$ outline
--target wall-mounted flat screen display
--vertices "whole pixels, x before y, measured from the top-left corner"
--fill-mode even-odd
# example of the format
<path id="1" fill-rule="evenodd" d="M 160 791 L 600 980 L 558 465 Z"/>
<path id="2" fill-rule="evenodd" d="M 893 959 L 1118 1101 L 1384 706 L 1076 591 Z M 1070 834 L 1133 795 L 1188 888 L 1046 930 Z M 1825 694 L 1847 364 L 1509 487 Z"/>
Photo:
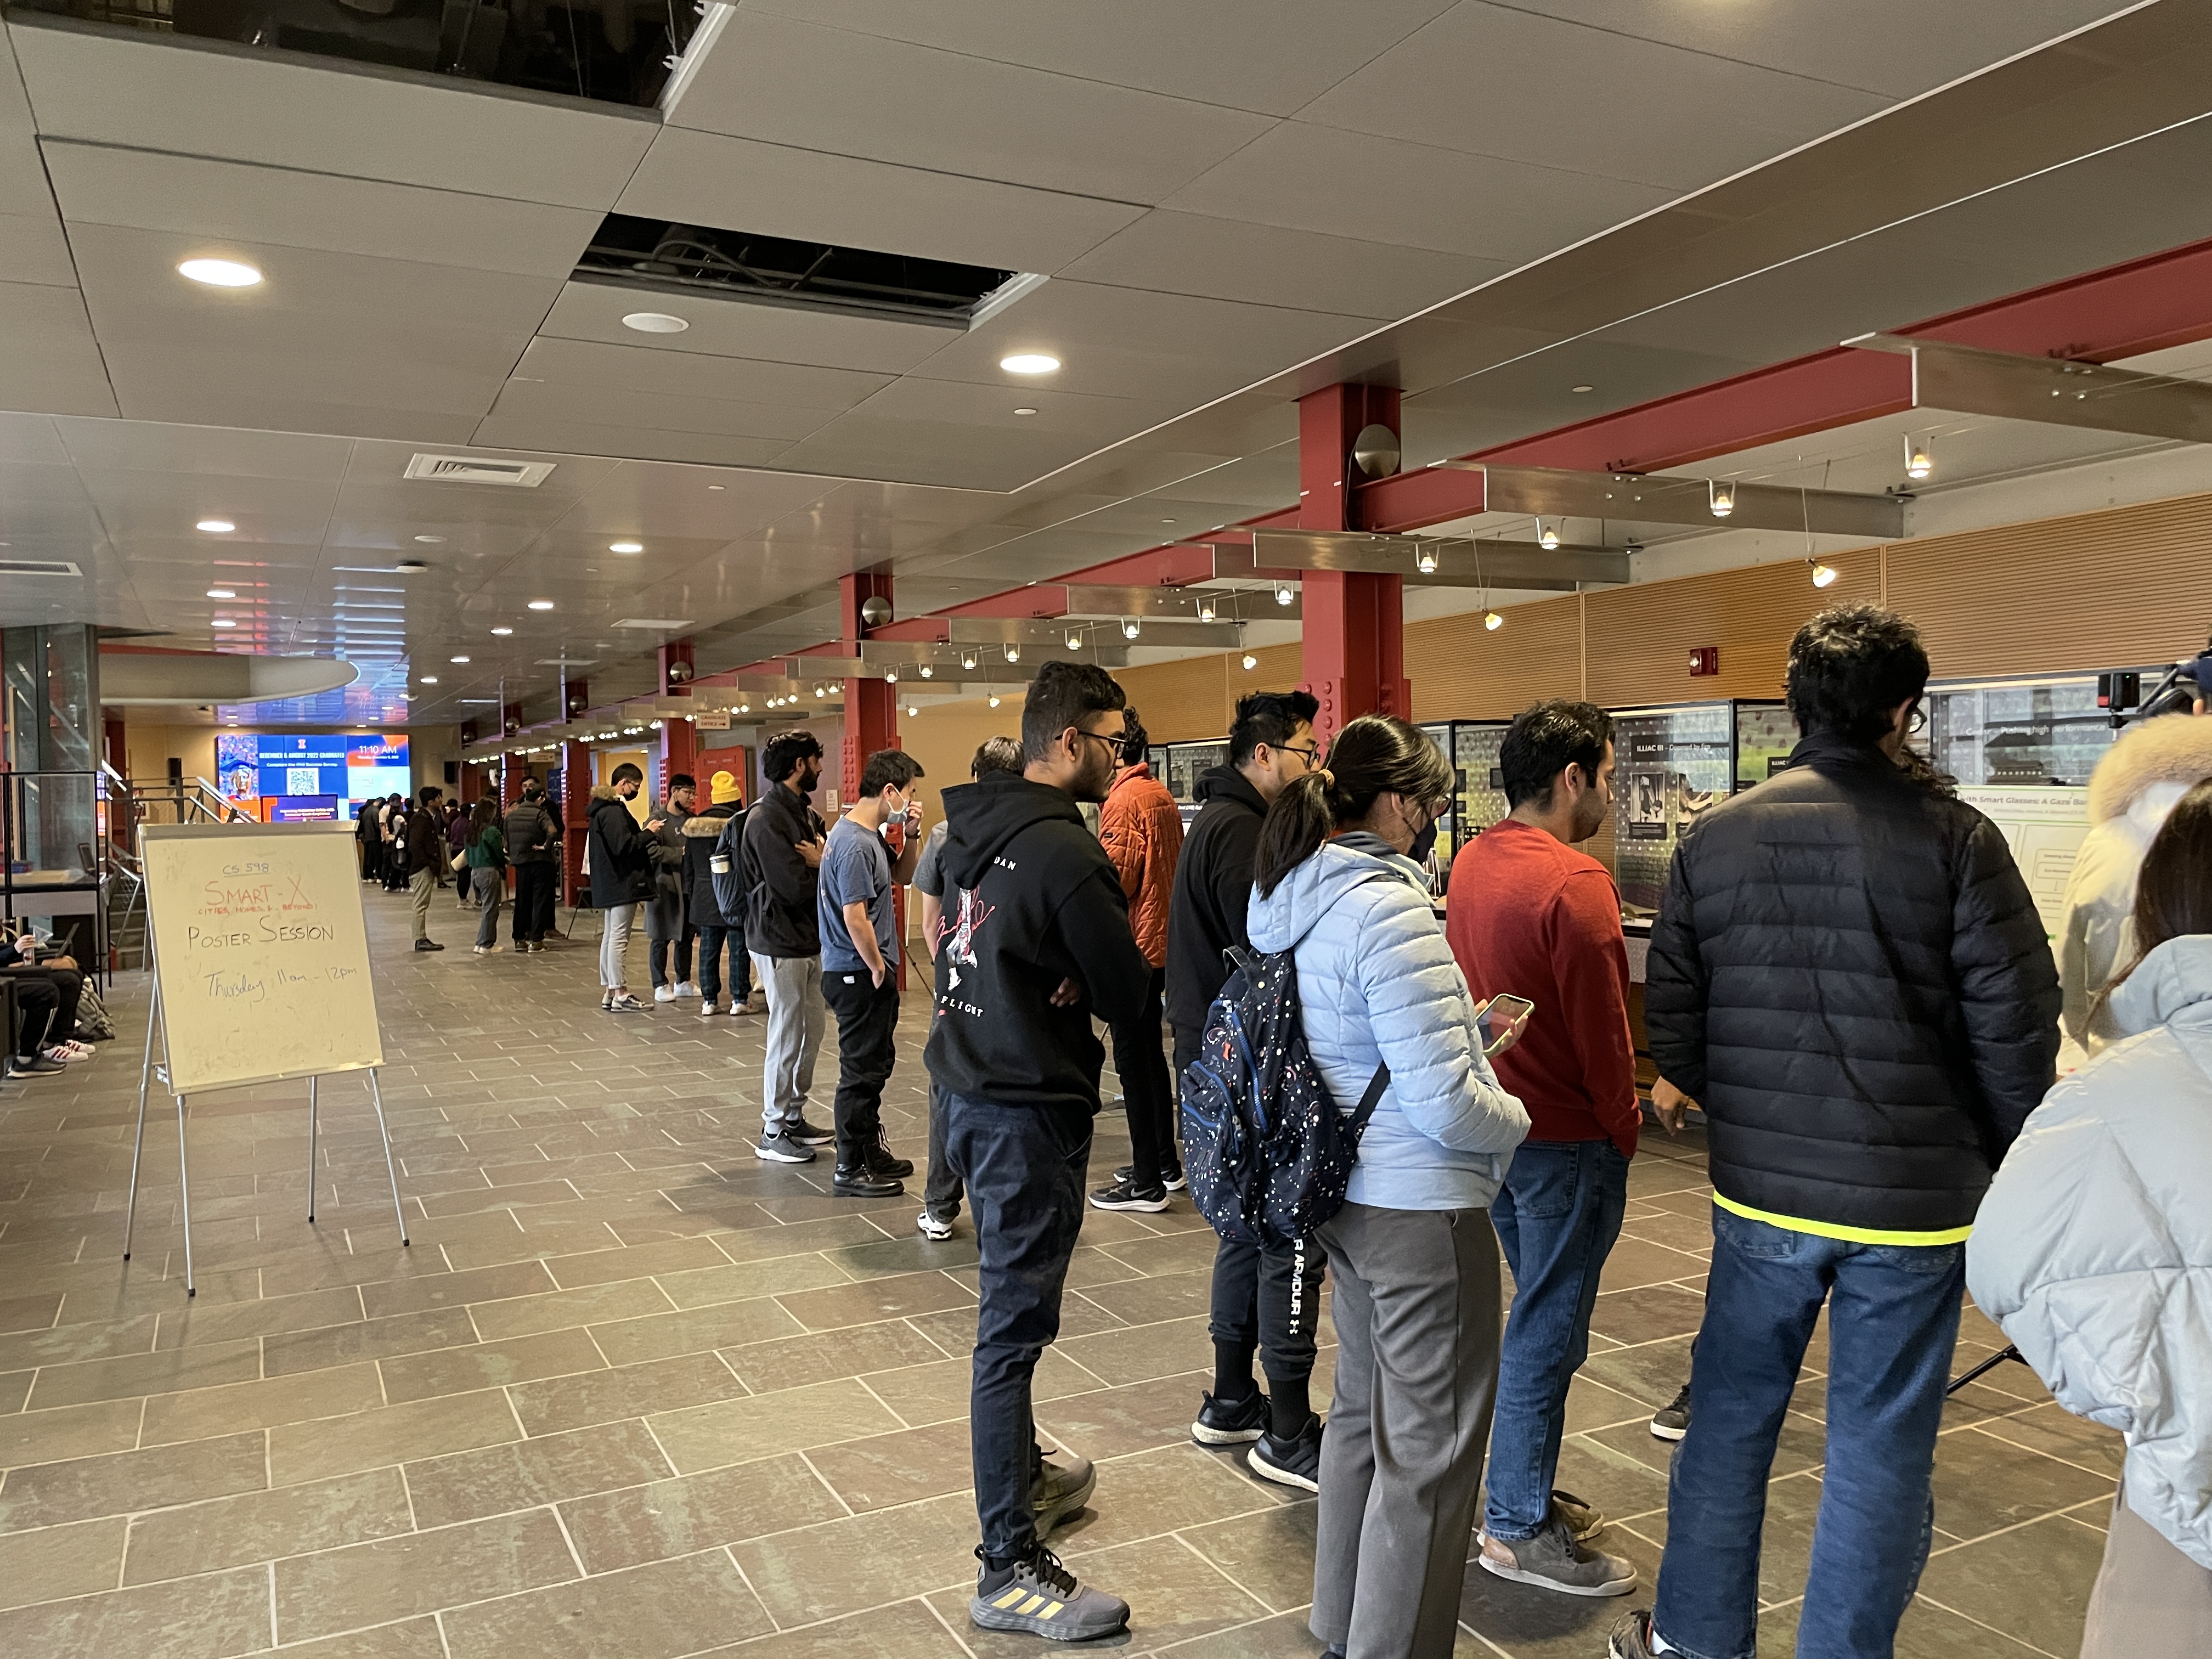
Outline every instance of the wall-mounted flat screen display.
<path id="1" fill-rule="evenodd" d="M 410 791 L 410 739 L 404 735 L 261 733 L 218 733 L 216 739 L 218 786 L 233 799 L 270 801 L 327 799 L 334 806 Z"/>

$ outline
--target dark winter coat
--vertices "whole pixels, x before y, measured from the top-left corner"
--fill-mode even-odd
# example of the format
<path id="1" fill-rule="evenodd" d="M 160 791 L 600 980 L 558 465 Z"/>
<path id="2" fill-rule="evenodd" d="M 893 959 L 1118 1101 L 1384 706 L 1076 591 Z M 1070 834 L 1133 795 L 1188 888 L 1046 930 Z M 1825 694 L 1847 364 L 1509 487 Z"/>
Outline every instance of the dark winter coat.
<path id="1" fill-rule="evenodd" d="M 1228 947 L 1249 948 L 1247 913 L 1260 833 L 1267 805 L 1256 789 L 1232 766 L 1210 768 L 1199 780 L 1193 793 L 1200 805 L 1176 866 L 1167 936 L 1165 1012 L 1170 1026 L 1195 1041 L 1231 969 L 1222 953 Z"/>
<path id="2" fill-rule="evenodd" d="M 684 860 L 682 869 L 685 914 L 695 927 L 743 927 L 742 908 L 734 915 L 725 911 L 717 894 L 726 885 L 735 894 L 736 884 L 729 880 L 718 884 L 714 878 L 712 860 L 732 824 L 739 820 L 743 809 L 737 802 L 711 805 L 685 818 L 681 828 Z"/>
<path id="3" fill-rule="evenodd" d="M 826 839 L 827 826 L 805 799 L 782 783 L 771 783 L 744 816 L 741 867 L 746 897 L 744 927 L 748 950 L 774 958 L 818 957 L 817 870 L 807 865 L 797 849 L 802 842 Z"/>
<path id="4" fill-rule="evenodd" d="M 551 861 L 557 856 L 558 827 L 541 799 L 524 799 L 507 811 L 501 823 L 512 861 L 518 866 Z"/>
<path id="5" fill-rule="evenodd" d="M 590 867 L 591 902 L 594 908 L 605 908 L 649 900 L 654 889 L 652 854 L 653 837 L 632 815 L 628 804 L 609 787 L 600 786 L 592 789 L 586 856 Z"/>
<path id="6" fill-rule="evenodd" d="M 1698 817 L 1680 842 L 1650 951 L 1645 1009 L 1650 1050 L 1661 1075 L 1698 1101 L 1709 1115 L 1711 1176 L 1720 1198 L 1753 1211 L 1863 1232 L 1942 1233 L 1969 1226 L 1996 1164 L 2051 1083 L 2057 1043 L 2058 977 L 2044 927 L 2002 832 L 1976 809 L 1904 771 L 1876 750 L 1819 732 L 1801 741 L 1784 771 Z"/>

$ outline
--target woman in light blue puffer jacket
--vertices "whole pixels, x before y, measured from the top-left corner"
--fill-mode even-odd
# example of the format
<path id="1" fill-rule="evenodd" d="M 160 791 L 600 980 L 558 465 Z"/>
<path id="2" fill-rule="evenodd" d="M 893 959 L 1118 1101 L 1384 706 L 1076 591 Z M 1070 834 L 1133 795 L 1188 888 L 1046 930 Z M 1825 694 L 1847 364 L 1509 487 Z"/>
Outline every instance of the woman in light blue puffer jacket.
<path id="1" fill-rule="evenodd" d="M 1978 1306 L 2002 1326 L 2064 1408 L 2124 1432 L 2127 1444 L 2122 1490 L 2112 1516 L 2104 1563 L 2088 1610 L 2083 1659 L 2193 1659 L 2212 1650 L 2212 781 L 2194 786 L 2151 842 L 2142 866 L 2130 924 L 2139 957 L 2112 988 L 2104 1009 L 2118 1038 L 2055 1087 L 2007 1155 L 1981 1207 L 1967 1249 L 1968 1283 Z"/>
<path id="2" fill-rule="evenodd" d="M 1255 951 L 1294 951 L 1304 1035 L 1314 1060 L 1341 1110 L 1359 1100 L 1382 1064 L 1391 1077 L 1363 1137 L 1342 1210 L 1318 1231 L 1335 1286 L 1333 1310 L 1339 1342 L 1334 1403 L 1322 1443 L 1312 1632 L 1334 1652 L 1366 1659 L 1441 1659 L 1451 1653 L 1497 1377 L 1501 1321 L 1499 1251 L 1486 1210 L 1529 1123 L 1519 1100 L 1502 1090 L 1484 1054 L 1476 1008 L 1444 937 L 1413 850 L 1430 840 L 1453 787 L 1449 764 L 1424 734 L 1396 719 L 1365 715 L 1348 724 L 1331 744 L 1327 766 L 1290 785 L 1271 805 L 1259 842 L 1247 926 Z"/>

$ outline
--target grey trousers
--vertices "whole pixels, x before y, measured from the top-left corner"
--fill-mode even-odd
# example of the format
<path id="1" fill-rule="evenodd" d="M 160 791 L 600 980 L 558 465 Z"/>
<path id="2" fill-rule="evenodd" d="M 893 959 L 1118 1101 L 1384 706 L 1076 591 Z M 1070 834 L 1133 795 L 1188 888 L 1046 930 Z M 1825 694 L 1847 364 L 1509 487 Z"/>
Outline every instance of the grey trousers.
<path id="1" fill-rule="evenodd" d="M 1349 1659 L 1448 1659 L 1452 1652 L 1495 1394 L 1503 1322 L 1498 1245 L 1486 1211 L 1399 1212 L 1348 1203 L 1316 1235 L 1328 1252 L 1339 1342 L 1333 1402 L 1322 1444 L 1311 1633 L 1324 1643 L 1345 1645 Z"/>
<path id="2" fill-rule="evenodd" d="M 769 1011 L 763 1068 L 764 1097 L 763 1127 L 797 1121 L 803 1116 L 823 1037 L 826 1017 L 819 957 L 773 957 L 752 952 L 755 982 L 763 989 Z"/>
<path id="3" fill-rule="evenodd" d="M 635 902 L 606 907 L 602 910 L 602 936 L 599 956 L 599 975 L 602 988 L 626 986 L 626 956 L 640 906 Z"/>

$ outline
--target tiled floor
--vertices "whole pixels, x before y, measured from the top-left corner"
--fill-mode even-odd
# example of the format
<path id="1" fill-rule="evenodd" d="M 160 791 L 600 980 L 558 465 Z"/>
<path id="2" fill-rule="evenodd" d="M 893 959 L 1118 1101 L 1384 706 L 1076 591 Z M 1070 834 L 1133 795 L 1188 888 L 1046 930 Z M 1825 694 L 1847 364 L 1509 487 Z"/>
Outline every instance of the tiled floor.
<path id="1" fill-rule="evenodd" d="M 198 1297 L 182 1293 L 173 1115 L 154 1116 L 135 1261 L 119 1260 L 144 990 L 127 977 L 113 1000 L 125 1035 L 88 1066 L 0 1091 L 0 1654 L 230 1656 L 279 1648 L 325 1659 L 481 1659 L 529 1654 L 659 1659 L 739 1646 L 760 1659 L 999 1659 L 1036 1645 L 969 1631 L 963 1613 L 974 1534 L 964 1423 L 973 1242 L 921 1242 L 911 1199 L 863 1203 L 828 1197 L 826 1165 L 793 1170 L 755 1161 L 760 1023 L 599 1012 L 587 945 L 530 957 L 470 956 L 465 921 L 441 897 L 444 955 L 407 952 L 403 901 L 367 888 L 389 1061 L 384 1074 L 414 1244 L 400 1249 L 364 1090 L 348 1081 L 326 1089 L 317 1225 L 307 1224 L 304 1091 L 288 1086 L 206 1098 L 191 1124 Z M 1100 1462 L 1095 1504 L 1056 1540 L 1071 1563 L 1133 1603 L 1129 1654 L 1170 1648 L 1192 1659 L 1307 1656 L 1313 1508 L 1185 1437 L 1210 1358 L 1204 1318 L 1212 1237 L 1183 1204 L 1160 1218 L 1089 1215 L 1057 1345 L 1039 1370 L 1039 1415 L 1048 1433 Z M 1939 1539 L 1899 1650 L 1916 1655 L 2073 1654 L 2118 1459 L 2116 1437 L 2060 1413 L 2023 1367 L 2008 1364 L 1954 1403 L 1939 1462 Z M 1651 1571 L 1663 1533 L 1665 1449 L 1644 1425 L 1682 1379 L 1708 1238 L 1699 1148 L 1656 1136 L 1633 1169 L 1628 1231 L 1611 1261 L 1559 1478 L 1615 1517 L 1609 1547 Z M 1622 1606 L 1551 1596 L 1469 1571 L 1461 1652 L 1593 1658 Z M 1820 1389 L 1813 1369 L 1778 1468 L 1765 1551 L 1772 1607 L 1763 1652 L 1788 1653 L 1819 1481 Z M 921 1152 L 919 1021 L 908 1019 L 887 1120 L 901 1150 Z M 1119 1160 L 1127 1141 L 1109 1115 L 1093 1168 Z M 1971 1312 L 1961 1366 L 1998 1339 Z"/>

